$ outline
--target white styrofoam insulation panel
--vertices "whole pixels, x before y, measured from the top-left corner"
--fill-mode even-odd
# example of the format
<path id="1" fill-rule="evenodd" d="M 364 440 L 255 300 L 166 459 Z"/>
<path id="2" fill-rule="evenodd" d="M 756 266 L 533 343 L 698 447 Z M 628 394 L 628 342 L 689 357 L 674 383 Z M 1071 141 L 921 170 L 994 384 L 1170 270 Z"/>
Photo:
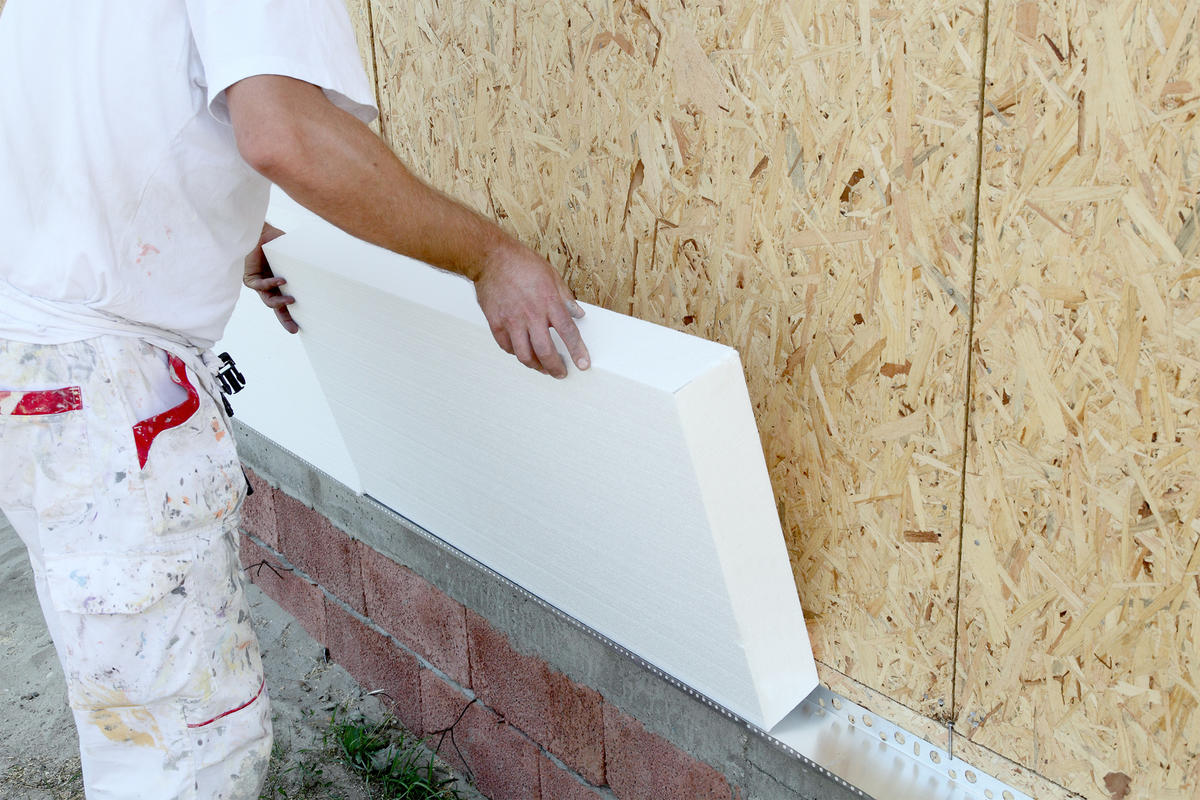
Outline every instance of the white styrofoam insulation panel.
<path id="1" fill-rule="evenodd" d="M 818 682 L 738 354 L 727 347 L 588 305 L 580 327 L 594 366 L 558 381 L 527 369 L 495 346 L 469 281 L 354 239 L 277 196 L 269 219 L 289 233 L 266 247 L 274 271 L 287 279 L 301 333 L 271 356 L 251 356 L 264 340 L 287 340 L 271 312 L 251 293 L 239 307 L 222 347 L 234 348 L 256 397 L 236 400 L 238 417 L 281 445 L 364 492 L 759 727 L 769 729 L 791 712 Z M 330 466 L 344 451 L 352 464 Z M 290 351 L 298 340 L 304 357 Z"/>

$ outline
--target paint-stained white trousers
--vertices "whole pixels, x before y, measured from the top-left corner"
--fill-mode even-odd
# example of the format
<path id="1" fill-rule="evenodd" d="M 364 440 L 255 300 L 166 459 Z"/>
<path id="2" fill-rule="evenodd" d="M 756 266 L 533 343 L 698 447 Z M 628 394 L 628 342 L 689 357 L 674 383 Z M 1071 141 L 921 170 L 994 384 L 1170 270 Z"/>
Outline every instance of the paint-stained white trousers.
<path id="1" fill-rule="evenodd" d="M 155 347 L 134 339 L 107 336 L 63 345 L 30 345 L 0 339 L 0 505 L 29 550 L 37 592 L 68 683 L 68 695 L 78 730 L 87 800 L 257 800 L 271 750 L 270 715 L 257 642 L 252 629 L 234 537 L 246 486 L 226 419 L 194 371 Z"/>

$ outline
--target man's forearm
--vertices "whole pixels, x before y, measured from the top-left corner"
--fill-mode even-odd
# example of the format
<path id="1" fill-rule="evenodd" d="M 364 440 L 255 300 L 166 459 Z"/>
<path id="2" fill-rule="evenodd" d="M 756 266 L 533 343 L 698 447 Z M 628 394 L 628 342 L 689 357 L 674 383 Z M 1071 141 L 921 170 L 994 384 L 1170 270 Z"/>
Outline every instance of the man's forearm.
<path id="1" fill-rule="evenodd" d="M 488 250 L 517 244 L 497 226 L 419 180 L 366 126 L 328 101 L 318 87 L 280 76 L 260 76 L 240 82 L 229 89 L 229 103 L 241 151 L 251 164 L 301 204 L 358 238 L 477 280 Z M 239 124 L 254 114 L 253 124 Z"/>
<path id="2" fill-rule="evenodd" d="M 529 367 L 561 378 L 568 374 L 548 331 L 556 330 L 579 369 L 587 369 L 591 360 L 573 319 L 584 315 L 562 278 L 546 260 L 503 232 L 497 225 L 437 191 L 415 177 L 365 125 L 329 102 L 320 88 L 283 76 L 261 75 L 241 80 L 228 89 L 227 99 L 240 153 L 254 168 L 287 191 L 295 200 L 352 235 L 386 248 L 465 275 L 475 282 L 477 299 L 498 345 Z M 261 285 L 271 292 L 279 287 Z"/>

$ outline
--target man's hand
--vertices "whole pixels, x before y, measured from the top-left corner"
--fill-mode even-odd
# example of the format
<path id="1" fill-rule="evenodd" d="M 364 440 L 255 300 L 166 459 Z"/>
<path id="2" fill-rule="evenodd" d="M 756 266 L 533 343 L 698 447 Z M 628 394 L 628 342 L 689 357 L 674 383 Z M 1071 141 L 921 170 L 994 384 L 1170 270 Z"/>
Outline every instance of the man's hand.
<path id="1" fill-rule="evenodd" d="M 498 345 L 526 366 L 557 378 L 566 378 L 567 369 L 551 338 L 549 328 L 555 328 L 579 370 L 588 369 L 590 358 L 573 318 L 582 318 L 584 312 L 563 280 L 547 261 L 514 240 L 505 240 L 487 254 L 475 284 L 477 299 Z"/>
<path id="2" fill-rule="evenodd" d="M 258 293 L 264 304 L 273 309 L 277 318 L 284 329 L 293 334 L 299 332 L 299 326 L 292 318 L 287 307 L 295 302 L 295 298 L 280 291 L 280 287 L 286 283 L 285 278 L 274 276 L 264 252 L 263 245 L 281 236 L 284 232 L 268 224 L 264 223 L 260 239 L 254 250 L 245 257 L 243 284 Z"/>

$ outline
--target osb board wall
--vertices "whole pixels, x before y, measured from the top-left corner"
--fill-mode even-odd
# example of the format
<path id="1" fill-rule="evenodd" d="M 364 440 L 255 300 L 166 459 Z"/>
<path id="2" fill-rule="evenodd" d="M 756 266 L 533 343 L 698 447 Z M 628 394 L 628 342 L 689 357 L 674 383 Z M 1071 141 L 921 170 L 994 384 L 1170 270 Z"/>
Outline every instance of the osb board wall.
<path id="1" fill-rule="evenodd" d="M 780 3 L 652 2 L 386 2 L 371 6 L 385 133 L 394 149 L 432 182 L 494 216 L 560 266 L 580 298 L 735 346 L 742 355 L 818 659 L 929 716 L 945 717 L 950 705 L 957 520 L 965 389 L 965 348 L 982 7 L 979 2 L 920 2 L 884 6 L 827 0 Z"/>
<path id="2" fill-rule="evenodd" d="M 956 731 L 1092 798 L 1194 798 L 1200 783 L 1200 652 L 1200 550 L 1200 265 L 1195 216 L 1200 179 L 1200 2 L 1172 0 L 1054 0 L 1050 2 L 992 3 L 969 458 Z"/>

